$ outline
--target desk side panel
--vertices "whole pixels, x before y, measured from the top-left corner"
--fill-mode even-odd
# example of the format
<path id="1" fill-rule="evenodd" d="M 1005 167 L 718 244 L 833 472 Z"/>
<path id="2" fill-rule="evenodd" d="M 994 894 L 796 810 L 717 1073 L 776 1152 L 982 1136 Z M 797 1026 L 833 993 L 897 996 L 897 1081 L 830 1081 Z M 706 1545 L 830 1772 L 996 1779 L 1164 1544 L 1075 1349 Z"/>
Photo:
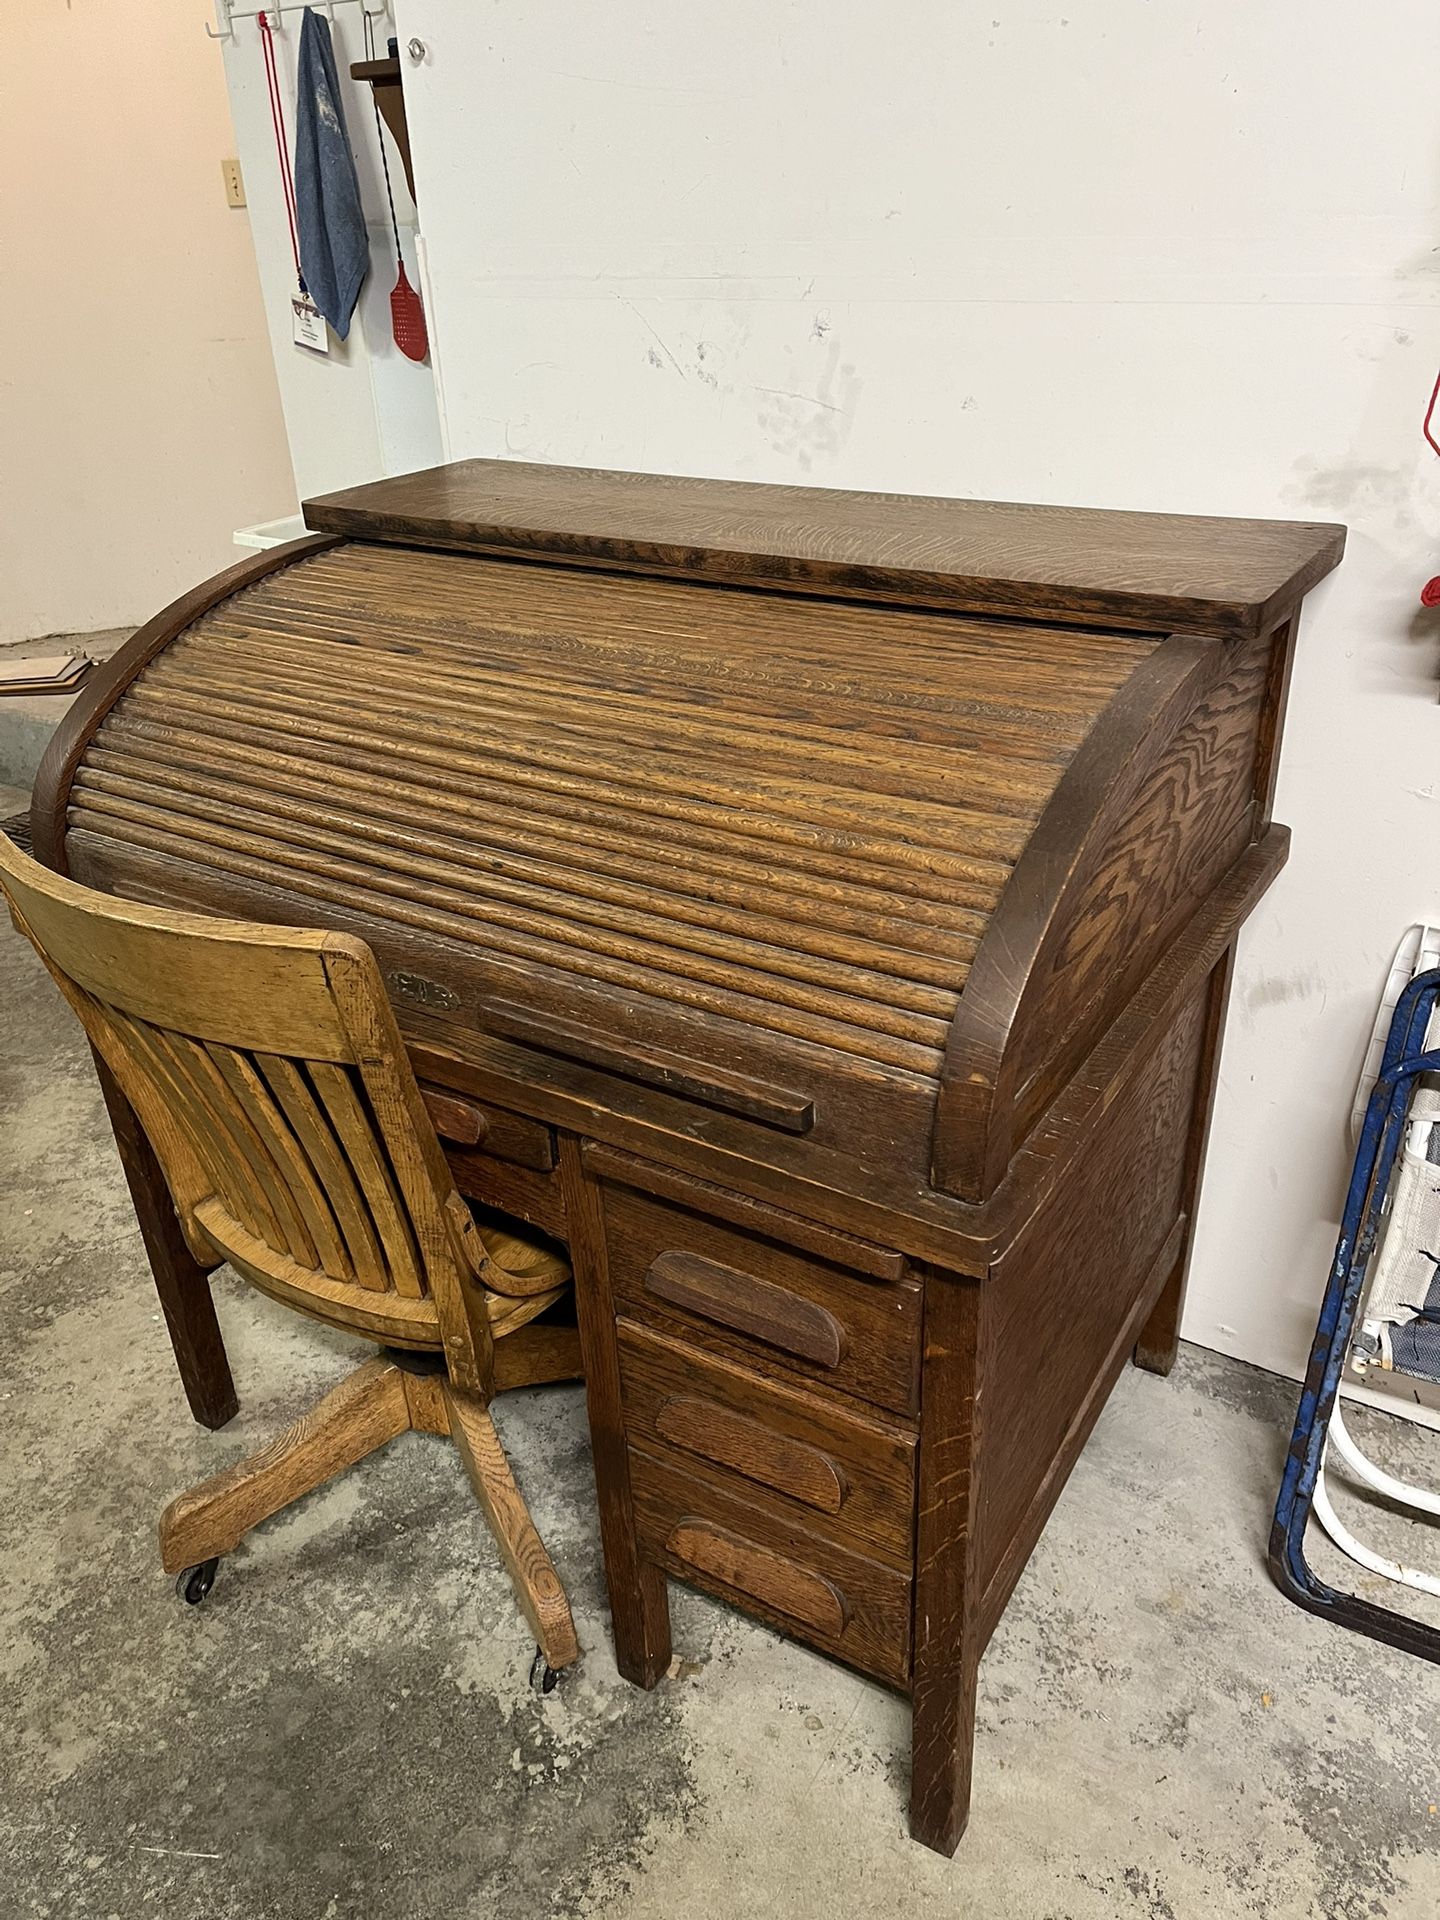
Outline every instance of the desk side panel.
<path id="1" fill-rule="evenodd" d="M 1293 627 L 1289 621 L 1258 641 L 1227 643 L 1180 638 L 1167 642 L 1096 727 L 1053 795 L 975 957 L 953 1025 L 936 1117 L 935 1183 L 974 1204 L 993 1194 L 1011 1161 L 1092 1047 L 1265 825 Z M 1190 670 L 1151 718 L 1136 695 L 1143 681 L 1154 682 L 1159 693 L 1189 660 Z"/>
<path id="2" fill-rule="evenodd" d="M 974 1558 L 981 1630 L 988 1638 L 1145 1320 L 1183 1253 L 1187 1228 L 1189 1147 L 1206 1080 L 1207 981 L 1180 1009 L 1125 1098 L 1113 1107 L 1011 1248 L 994 1266 L 983 1296 L 980 1335 L 980 1427 Z"/>

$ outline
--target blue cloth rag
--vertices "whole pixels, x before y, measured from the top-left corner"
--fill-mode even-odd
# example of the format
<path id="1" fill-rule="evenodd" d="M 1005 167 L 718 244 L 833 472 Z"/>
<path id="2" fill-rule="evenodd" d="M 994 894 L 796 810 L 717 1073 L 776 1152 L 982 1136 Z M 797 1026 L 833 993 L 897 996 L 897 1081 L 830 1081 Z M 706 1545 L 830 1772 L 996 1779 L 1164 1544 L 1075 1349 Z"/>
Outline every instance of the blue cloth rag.
<path id="1" fill-rule="evenodd" d="M 328 21 L 307 7 L 303 17 L 298 63 L 294 178 L 301 270 L 309 295 L 341 340 L 346 338 L 359 290 L 369 266 L 369 246 L 357 175 L 348 138 Z"/>

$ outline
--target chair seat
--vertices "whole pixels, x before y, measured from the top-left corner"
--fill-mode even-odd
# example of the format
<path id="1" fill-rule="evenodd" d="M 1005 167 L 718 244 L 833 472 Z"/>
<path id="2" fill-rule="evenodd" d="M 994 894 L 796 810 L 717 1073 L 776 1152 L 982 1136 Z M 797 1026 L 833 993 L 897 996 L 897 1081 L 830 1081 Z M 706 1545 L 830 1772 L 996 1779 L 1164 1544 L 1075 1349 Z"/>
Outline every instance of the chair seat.
<path id="1" fill-rule="evenodd" d="M 309 1315 L 400 1346 L 427 1347 L 444 1344 L 435 1303 L 430 1296 L 413 1299 L 331 1279 L 323 1273 L 275 1257 L 213 1198 L 199 1203 L 194 1216 L 216 1252 L 259 1289 Z M 514 1282 L 514 1294 L 487 1286 L 484 1297 L 493 1337 L 501 1338 L 533 1320 L 557 1300 L 571 1281 L 571 1268 L 563 1256 L 526 1234 L 520 1224 L 492 1216 L 475 1224 L 494 1272 L 488 1277 Z"/>

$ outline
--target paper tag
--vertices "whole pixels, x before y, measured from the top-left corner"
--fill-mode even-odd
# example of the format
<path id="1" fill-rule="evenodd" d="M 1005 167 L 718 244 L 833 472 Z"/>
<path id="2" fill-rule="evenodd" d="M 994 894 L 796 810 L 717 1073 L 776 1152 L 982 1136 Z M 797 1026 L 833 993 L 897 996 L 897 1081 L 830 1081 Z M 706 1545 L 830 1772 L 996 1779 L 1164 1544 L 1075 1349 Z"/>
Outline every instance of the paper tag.
<path id="1" fill-rule="evenodd" d="M 295 344 L 321 354 L 328 354 L 329 346 L 328 329 L 323 315 L 308 297 L 297 294 L 291 298 L 293 321 L 293 339 Z"/>

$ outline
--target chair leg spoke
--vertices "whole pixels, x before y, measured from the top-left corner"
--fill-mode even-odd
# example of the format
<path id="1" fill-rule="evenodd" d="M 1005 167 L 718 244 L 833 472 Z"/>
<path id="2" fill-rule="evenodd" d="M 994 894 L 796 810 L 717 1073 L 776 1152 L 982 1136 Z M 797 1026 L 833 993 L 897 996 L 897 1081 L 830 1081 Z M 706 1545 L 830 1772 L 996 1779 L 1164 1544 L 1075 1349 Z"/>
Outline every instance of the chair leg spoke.
<path id="1" fill-rule="evenodd" d="M 212 1560 L 232 1550 L 251 1529 L 409 1428 L 409 1410 L 401 1371 L 378 1358 L 362 1365 L 274 1442 L 250 1458 L 173 1500 L 162 1515 L 159 1527 L 163 1566 L 172 1573 Z"/>
<path id="2" fill-rule="evenodd" d="M 521 1608 L 535 1633 L 540 1652 L 551 1669 L 558 1670 L 579 1659 L 579 1649 L 567 1596 L 518 1488 L 487 1408 L 475 1399 L 447 1385 L 451 1429 L 514 1584 Z"/>

